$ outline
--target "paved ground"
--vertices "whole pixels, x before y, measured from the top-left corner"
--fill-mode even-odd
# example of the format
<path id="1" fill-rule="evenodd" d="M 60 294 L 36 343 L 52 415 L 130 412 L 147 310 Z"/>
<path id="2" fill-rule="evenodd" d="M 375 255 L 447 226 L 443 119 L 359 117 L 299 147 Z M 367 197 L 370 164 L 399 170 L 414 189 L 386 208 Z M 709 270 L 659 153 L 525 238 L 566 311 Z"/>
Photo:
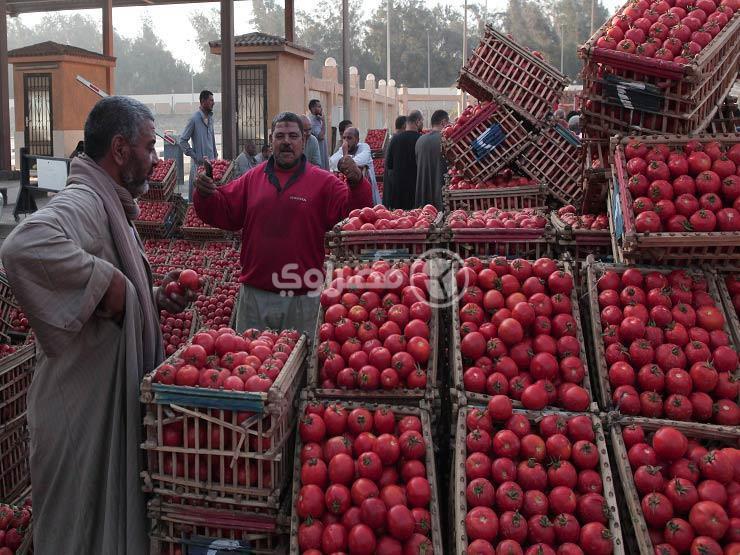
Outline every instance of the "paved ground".
<path id="1" fill-rule="evenodd" d="M 19 181 L 13 182 L 0 182 L 0 188 L 7 188 L 8 205 L 3 205 L 0 215 L 0 244 L 16 225 L 15 220 L 13 216 L 13 212 L 20 187 Z M 50 197 L 41 196 L 36 199 L 37 208 L 42 208 L 48 201 Z M 20 222 L 26 216 L 20 215 Z"/>

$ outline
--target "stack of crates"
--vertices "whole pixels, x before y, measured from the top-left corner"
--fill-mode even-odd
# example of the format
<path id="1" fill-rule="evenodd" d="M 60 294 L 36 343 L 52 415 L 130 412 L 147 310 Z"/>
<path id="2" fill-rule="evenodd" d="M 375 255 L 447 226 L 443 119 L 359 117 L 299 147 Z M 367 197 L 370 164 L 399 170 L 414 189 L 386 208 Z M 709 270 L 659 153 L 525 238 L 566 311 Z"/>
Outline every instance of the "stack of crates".
<path id="1" fill-rule="evenodd" d="M 455 129 L 443 142 L 443 149 L 449 161 L 467 179 L 473 181 L 485 181 L 508 165 L 515 164 L 531 178 L 548 187 L 550 194 L 557 200 L 564 203 L 579 203 L 582 197 L 580 156 L 581 148 L 579 139 L 568 130 L 552 120 L 552 109 L 559 101 L 569 79 L 534 53 L 519 45 L 510 36 L 500 33 L 488 24 L 481 41 L 461 71 L 457 86 L 486 105 L 464 127 Z"/>
<path id="2" fill-rule="evenodd" d="M 17 301 L 13 295 L 4 273 L 0 272 L 0 342 L 4 343 L 0 360 L 0 502 L 12 503 L 21 498 L 30 486 L 30 473 L 28 464 L 29 452 L 29 436 L 26 415 L 27 404 L 26 399 L 33 375 L 36 361 L 36 350 L 34 341 L 29 341 L 18 344 L 11 344 L 11 340 L 7 333 L 10 329 L 9 316 L 12 310 L 18 308 Z"/>
<path id="3" fill-rule="evenodd" d="M 283 507 L 291 479 L 296 418 L 294 402 L 304 380 L 307 340 L 304 335 L 297 342 L 272 386 L 265 392 L 250 392 L 159 384 L 155 378 L 157 370 L 145 376 L 141 388 L 141 402 L 145 406 L 144 419 L 145 438 L 142 447 L 145 453 L 145 469 L 142 474 L 144 491 L 154 495 L 149 505 L 151 554 L 174 554 L 224 541 L 252 553 L 278 553 L 281 542 L 287 540 L 288 520 Z M 168 364 L 181 355 L 181 349 L 163 364 Z"/>

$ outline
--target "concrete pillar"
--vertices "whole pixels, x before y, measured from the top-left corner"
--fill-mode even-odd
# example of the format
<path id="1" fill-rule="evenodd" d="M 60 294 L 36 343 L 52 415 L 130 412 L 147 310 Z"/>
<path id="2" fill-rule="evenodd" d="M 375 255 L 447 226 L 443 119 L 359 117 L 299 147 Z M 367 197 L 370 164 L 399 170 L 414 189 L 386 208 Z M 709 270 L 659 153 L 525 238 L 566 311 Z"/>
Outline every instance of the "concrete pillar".
<path id="1" fill-rule="evenodd" d="M 6 1 L 0 2 L 0 170 L 7 171 L 11 170 L 10 127 L 9 94 L 8 55 L 7 32 L 7 16 Z M 20 98 L 16 98 L 15 107 L 16 110 L 22 109 L 24 99 Z"/>
<path id="2" fill-rule="evenodd" d="M 102 28 L 103 50 L 103 55 L 112 57 L 114 56 L 113 39 L 114 37 L 112 11 L 113 5 L 113 0 L 102 0 Z M 115 67 L 108 67 L 106 70 L 106 80 L 105 87 L 108 94 L 115 95 Z"/>
<path id="3" fill-rule="evenodd" d="M 369 93 L 370 99 L 370 103 L 368 115 L 369 121 L 368 129 L 373 129 L 376 125 L 375 117 L 376 113 L 376 93 L 375 76 L 372 74 L 367 74 L 365 81 L 365 85 L 364 89 Z"/>
<path id="4" fill-rule="evenodd" d="M 221 0 L 221 39 L 222 45 L 221 66 L 222 138 L 222 150 L 221 157 L 225 159 L 233 159 L 236 155 L 236 125 L 235 116 L 236 112 L 235 101 L 235 68 L 234 45 L 234 0 Z"/>

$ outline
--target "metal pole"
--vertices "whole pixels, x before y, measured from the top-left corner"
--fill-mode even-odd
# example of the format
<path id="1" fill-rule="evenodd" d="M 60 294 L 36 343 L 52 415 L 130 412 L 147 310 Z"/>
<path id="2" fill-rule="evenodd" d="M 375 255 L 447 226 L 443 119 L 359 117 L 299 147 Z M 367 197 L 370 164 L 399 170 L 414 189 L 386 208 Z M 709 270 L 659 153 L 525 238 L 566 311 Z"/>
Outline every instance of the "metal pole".
<path id="1" fill-rule="evenodd" d="M 427 64 L 427 83 L 428 95 L 430 95 L 430 77 L 431 73 L 430 50 L 430 34 L 428 30 L 427 35 L 427 59 L 428 57 Z"/>
<path id="2" fill-rule="evenodd" d="M 564 23 L 561 23 L 560 27 L 561 33 L 561 50 L 560 69 L 561 73 L 563 72 L 564 62 Z"/>
<path id="3" fill-rule="evenodd" d="M 464 5 L 463 30 L 463 41 L 462 62 L 463 66 L 466 62 L 467 50 L 467 13 L 468 5 L 467 0 L 465 0 Z M 462 94 L 462 100 L 463 108 L 467 104 L 466 99 L 466 94 L 464 91 Z"/>
<path id="4" fill-rule="evenodd" d="M 342 55 L 343 65 L 342 69 L 343 89 L 343 119 L 350 119 L 351 115 L 350 106 L 351 106 L 350 97 L 350 75 L 349 71 L 350 57 L 349 32 L 348 0 L 342 0 Z"/>
<path id="5" fill-rule="evenodd" d="M 391 76 L 390 53 L 390 22 L 391 0 L 387 0 L 386 9 L 387 7 L 386 36 L 386 83 L 389 83 Z"/>
<path id="6" fill-rule="evenodd" d="M 591 0 L 591 10 L 590 27 L 590 31 L 591 35 L 593 35 L 594 29 L 595 7 L 595 0 Z"/>
<path id="7" fill-rule="evenodd" d="M 8 62 L 7 25 L 7 14 L 6 2 L 0 2 L 0 170 L 12 170 L 11 151 L 11 125 L 9 109 L 9 85 Z M 22 98 L 16 98 L 16 110 L 22 110 Z M 16 144 L 16 149 L 20 146 Z"/>
<path id="8" fill-rule="evenodd" d="M 233 159 L 237 156 L 235 116 L 236 112 L 235 95 L 235 67 L 234 44 L 234 0 L 221 0 L 221 10 L 220 14 L 221 20 L 221 41 L 222 45 L 221 66 L 222 140 L 222 149 L 221 156 L 225 159 Z"/>

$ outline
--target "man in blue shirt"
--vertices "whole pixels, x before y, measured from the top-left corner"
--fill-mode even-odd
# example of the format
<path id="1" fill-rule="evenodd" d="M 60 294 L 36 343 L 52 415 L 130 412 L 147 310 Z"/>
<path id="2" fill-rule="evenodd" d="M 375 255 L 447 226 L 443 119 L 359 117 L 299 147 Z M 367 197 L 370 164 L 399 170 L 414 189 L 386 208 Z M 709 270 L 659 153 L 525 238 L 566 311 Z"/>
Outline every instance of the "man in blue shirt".
<path id="1" fill-rule="evenodd" d="M 318 99 L 312 99 L 308 105 L 310 114 L 309 118 L 311 125 L 311 133 L 318 140 L 321 165 L 322 169 L 327 170 L 329 165 L 328 160 L 329 159 L 327 145 L 326 128 L 326 124 L 321 103 Z"/>
<path id="2" fill-rule="evenodd" d="M 201 165 L 206 158 L 210 160 L 216 159 L 218 155 L 216 148 L 213 115 L 214 100 L 212 91 L 204 90 L 199 94 L 200 108 L 191 117 L 179 138 L 179 144 L 185 155 L 191 157 L 191 164 L 189 184 L 189 197 L 191 199 L 198 165 Z"/>

